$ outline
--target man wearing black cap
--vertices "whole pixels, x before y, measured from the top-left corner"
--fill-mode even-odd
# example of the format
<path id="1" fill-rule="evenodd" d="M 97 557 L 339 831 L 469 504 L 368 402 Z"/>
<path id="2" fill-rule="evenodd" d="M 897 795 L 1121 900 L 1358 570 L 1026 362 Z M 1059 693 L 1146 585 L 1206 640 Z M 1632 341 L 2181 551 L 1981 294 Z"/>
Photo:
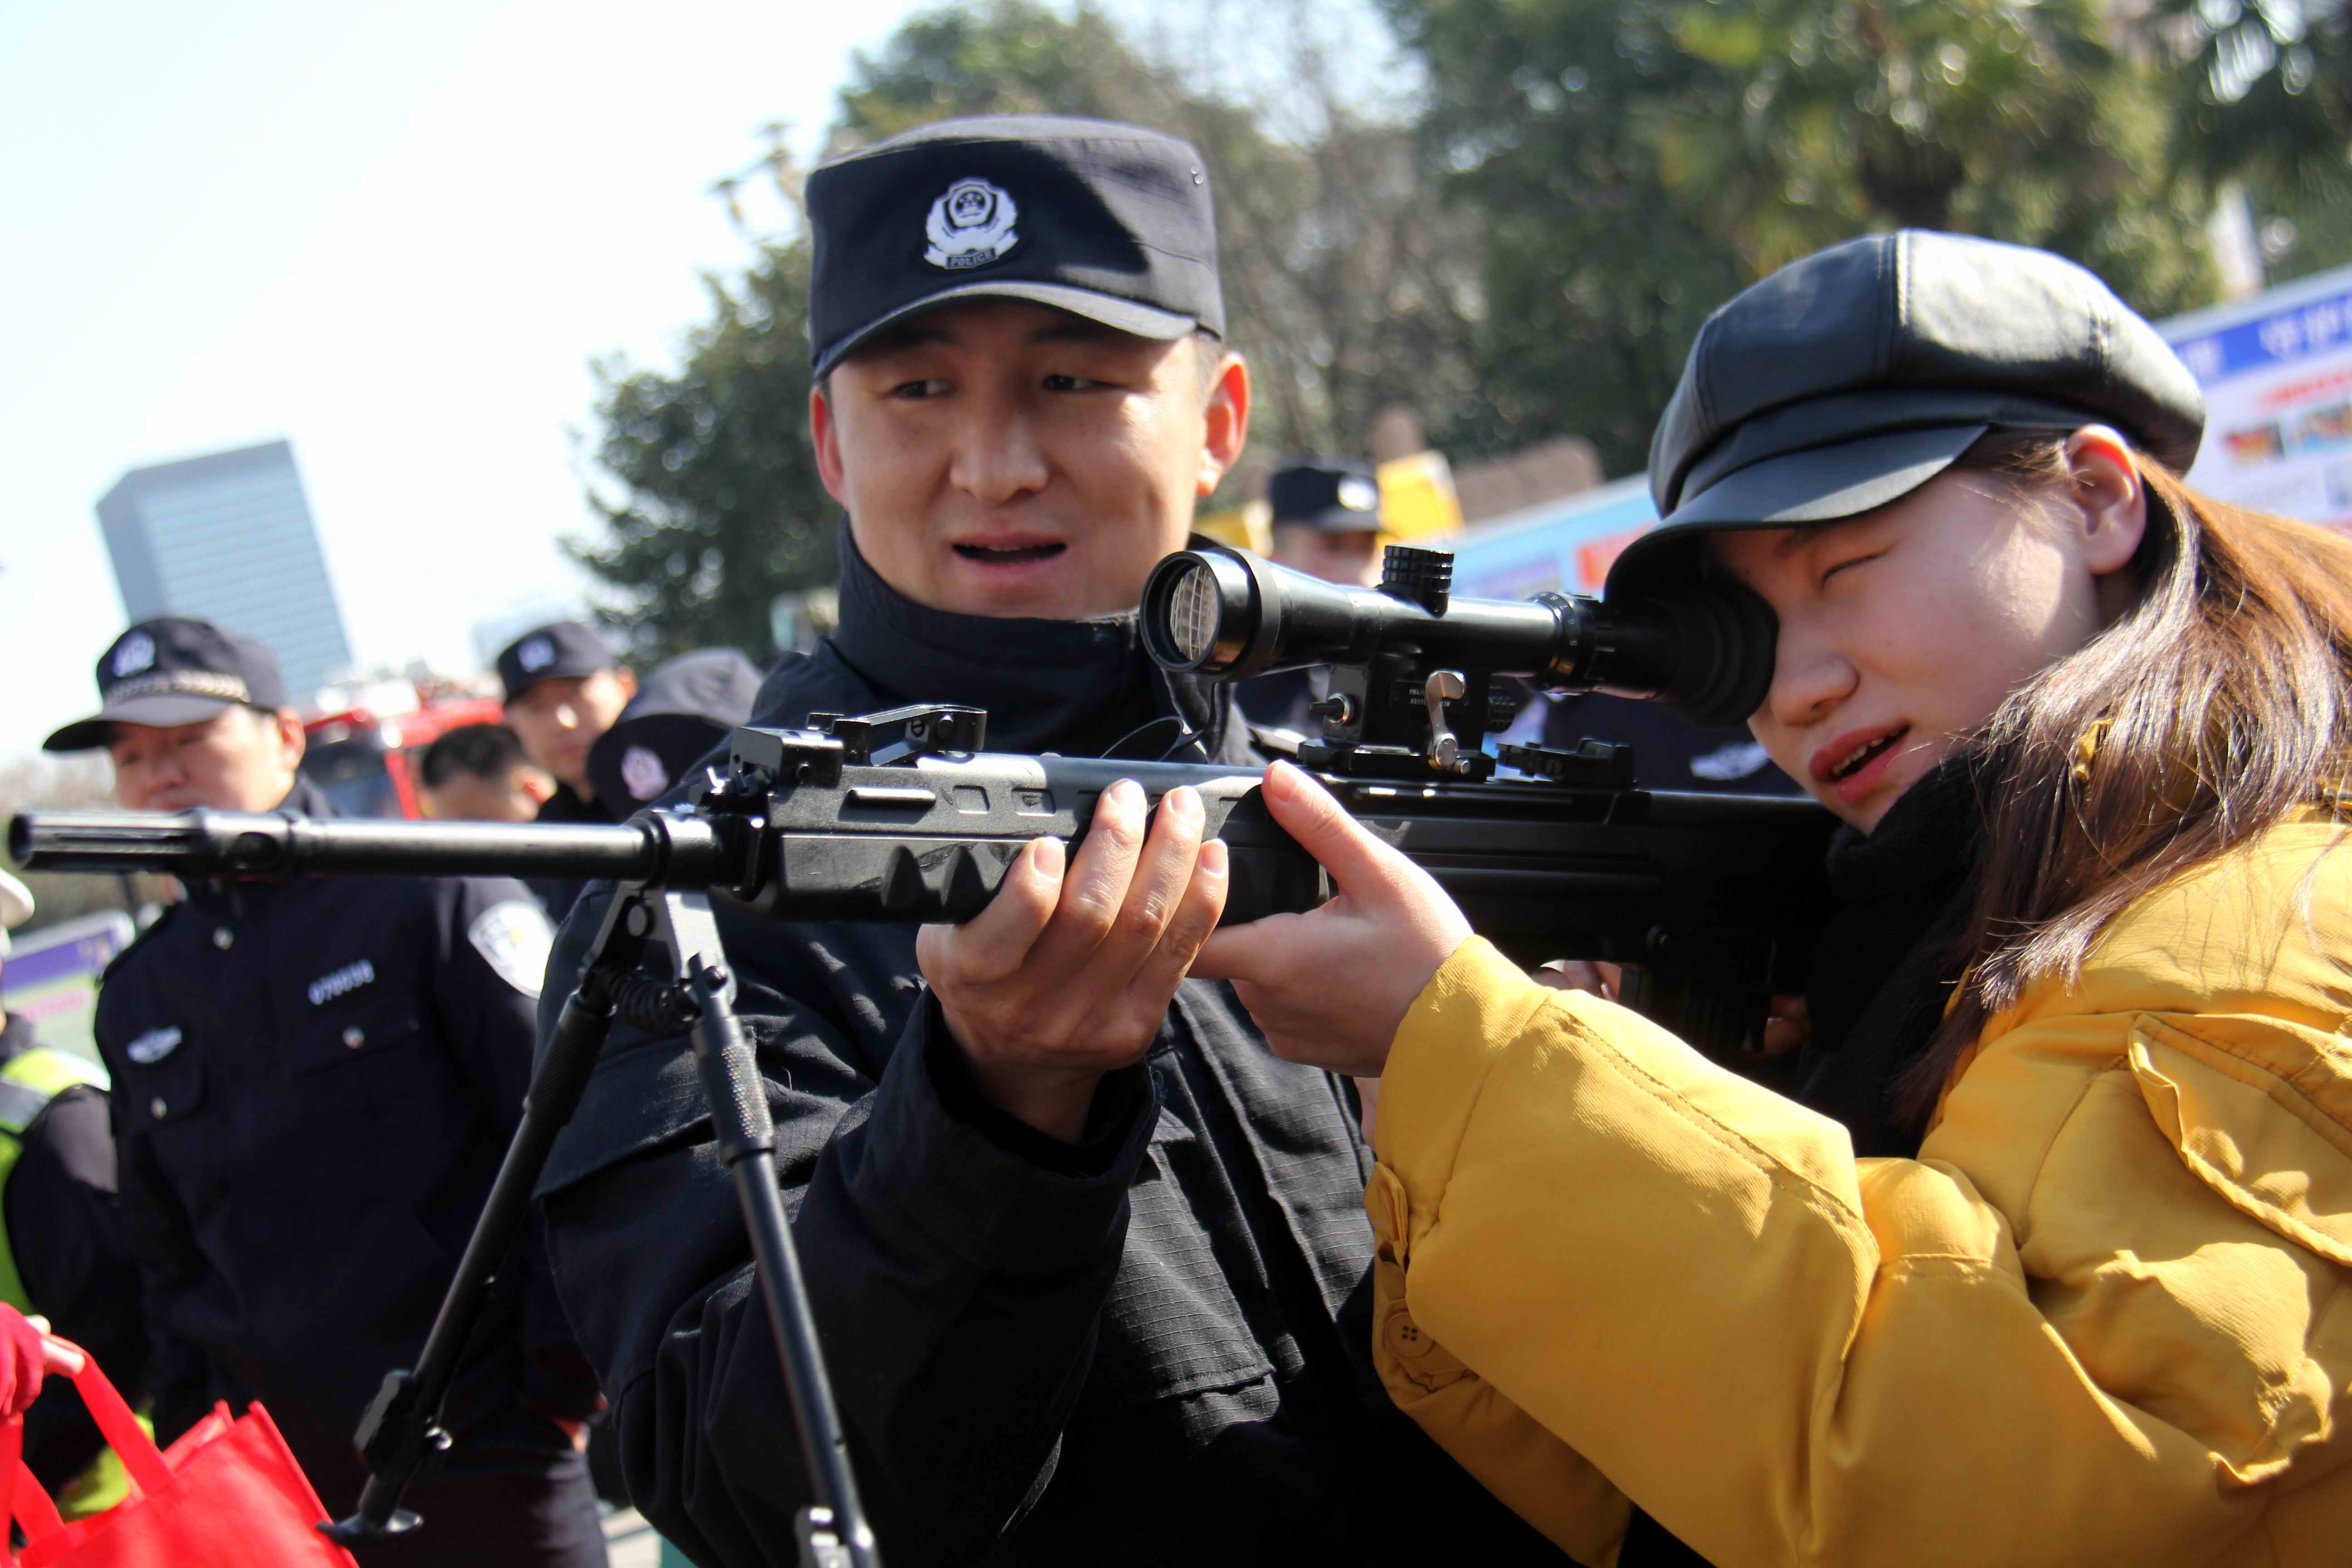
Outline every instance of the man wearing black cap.
<path id="1" fill-rule="evenodd" d="M 635 692 L 635 679 L 593 629 L 578 621 L 560 621 L 529 630 L 499 653 L 496 666 L 504 689 L 505 716 L 530 761 L 555 779 L 558 788 L 542 805 L 535 820 L 541 823 L 607 823 L 625 816 L 598 799 L 587 766 L 588 752 Z M 530 884 L 552 918 L 561 921 L 583 884 L 573 880 L 550 878 Z"/>
<path id="2" fill-rule="evenodd" d="M 221 1399 L 262 1401 L 330 1510 L 347 1512 L 363 1478 L 352 1434 L 386 1370 L 412 1364 L 521 1110 L 549 929 L 520 885 L 499 878 L 373 881 L 364 887 L 325 879 L 200 881 L 109 969 L 93 1028 L 111 1078 L 122 1229 L 139 1266 L 157 1350 L 152 1376 L 156 1436 L 168 1444 Z M 595 1397 L 529 1242 L 502 1284 L 450 1399 L 447 1465 L 410 1494 L 431 1530 L 369 1546 L 363 1563 L 602 1564 L 604 1556 L 593 1499 L 566 1427 L 593 1411 Z M 267 647 L 200 620 L 167 616 L 131 626 L 100 658 L 100 711 L 48 737 L 48 751 L 108 750 L 123 807 L 334 814 L 326 796 L 297 774 L 305 736 Z"/>
<path id="3" fill-rule="evenodd" d="M 1381 574 L 1381 492 L 1371 467 L 1355 459 L 1306 458 L 1286 465 L 1270 476 L 1268 492 L 1274 562 L 1323 580 L 1351 586 L 1376 586 Z M 1319 732 L 1320 722 L 1308 710 L 1328 695 L 1328 670 L 1306 668 L 1258 676 L 1239 683 L 1235 700 L 1254 724 L 1310 735 Z"/>
<path id="4" fill-rule="evenodd" d="M 1391 1406 L 1370 1368 L 1364 1146 L 1344 1083 L 1271 1058 L 1224 987 L 1179 979 L 1170 910 L 1193 900 L 1178 809 L 1147 830 L 1139 802 L 1110 790 L 1067 885 L 1152 887 L 1160 907 L 1128 905 L 1118 946 L 1043 943 L 998 976 L 1040 1006 L 978 1006 L 969 964 L 984 921 L 921 934 L 901 927 L 763 924 L 720 913 L 746 1026 L 761 1054 L 801 1256 L 862 1489 L 890 1563 L 1151 1563 L 1554 1560 Z M 822 167 L 811 176 L 813 435 L 826 486 L 845 506 L 838 630 L 768 677 L 755 723 L 932 700 L 986 707 L 992 748 L 1256 763 L 1217 689 L 1166 676 L 1139 649 L 1131 614 L 1150 565 L 1186 539 L 1192 507 L 1240 454 L 1249 405 L 1246 367 L 1225 349 L 1207 178 L 1197 153 L 1157 132 L 1096 121 L 1002 118 L 936 124 Z M 803 1472 L 743 1232 L 686 1045 L 619 1029 L 541 1179 L 551 1254 L 568 1314 L 604 1379 L 633 1499 L 699 1563 L 789 1563 Z M 551 975 L 572 977 L 610 893 L 593 886 L 563 929 Z M 1091 1067 L 1057 1058 L 1044 1014 L 1077 1022 Z M 1122 852 L 1153 870 L 1112 873 Z"/>
<path id="5" fill-rule="evenodd" d="M 589 749 L 587 771 L 597 799 L 625 818 L 687 781 L 694 765 L 750 718 L 761 683 L 759 670 L 735 648 L 709 648 L 682 654 L 654 668 L 614 722 Z"/>

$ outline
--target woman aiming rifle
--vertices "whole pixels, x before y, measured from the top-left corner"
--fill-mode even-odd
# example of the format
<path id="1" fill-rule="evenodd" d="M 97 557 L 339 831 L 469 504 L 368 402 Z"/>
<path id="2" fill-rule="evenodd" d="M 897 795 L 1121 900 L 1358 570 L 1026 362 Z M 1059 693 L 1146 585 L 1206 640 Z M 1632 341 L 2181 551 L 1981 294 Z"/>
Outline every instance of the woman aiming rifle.
<path id="1" fill-rule="evenodd" d="M 1703 330 L 1652 451 L 1662 523 L 1612 571 L 1610 596 L 1664 595 L 1706 574 L 1743 582 L 1778 614 L 1776 663 L 1756 737 L 1847 825 L 1829 868 L 1842 903 L 1808 985 L 1813 1028 L 1793 1100 L 1740 1079 L 1601 996 L 1545 988 L 1477 941 L 1433 880 L 1357 827 L 1303 773 L 1277 769 L 1269 802 L 1344 889 L 1333 904 L 1213 936 L 1193 973 L 1228 976 L 1283 1056 L 1384 1080 L 1369 1203 L 1380 1235 L 1376 1350 L 1392 1395 L 1468 1468 L 1580 1562 L 1633 1562 L 1658 1539 L 1636 1509 L 1714 1563 L 2343 1563 L 2352 1535 L 2352 944 L 2343 789 L 2352 779 L 2352 547 L 2317 531 L 2220 504 L 2181 484 L 2203 425 L 2196 386 L 2160 339 L 2086 272 L 2042 252 L 1910 232 L 1842 246 L 1790 267 L 1731 301 Z"/>

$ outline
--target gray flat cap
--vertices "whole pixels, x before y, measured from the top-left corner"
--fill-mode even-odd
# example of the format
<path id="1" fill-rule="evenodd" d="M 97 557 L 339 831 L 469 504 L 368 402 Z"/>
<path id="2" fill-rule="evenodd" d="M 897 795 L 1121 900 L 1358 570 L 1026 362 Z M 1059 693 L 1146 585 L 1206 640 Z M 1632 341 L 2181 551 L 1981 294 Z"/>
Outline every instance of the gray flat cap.
<path id="1" fill-rule="evenodd" d="M 1941 472 L 1991 429 L 2067 429 L 2105 423 L 2177 471 L 2193 462 L 2205 424 L 2202 395 L 2193 377 L 2160 336 L 2091 272 L 2047 251 L 1937 232 L 1908 230 L 1841 244 L 1783 268 L 1717 310 L 1701 329 L 1652 445 L 1649 482 L 1663 521 L 1617 558 L 1605 592 L 1612 599 L 1668 594 L 1697 568 L 1698 535 L 1706 531 L 1832 521 L 1887 505 Z"/>

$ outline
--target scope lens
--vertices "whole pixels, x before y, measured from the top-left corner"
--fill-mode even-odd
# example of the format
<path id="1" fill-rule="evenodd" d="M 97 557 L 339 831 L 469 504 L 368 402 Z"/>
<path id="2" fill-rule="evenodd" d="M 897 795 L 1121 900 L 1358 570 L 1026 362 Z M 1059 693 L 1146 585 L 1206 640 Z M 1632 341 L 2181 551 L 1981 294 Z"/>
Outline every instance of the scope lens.
<path id="1" fill-rule="evenodd" d="M 1167 629 L 1171 642 L 1188 662 L 1196 663 L 1204 659 L 1213 647 L 1222 619 L 1222 597 L 1213 572 L 1203 563 L 1189 562 L 1181 578 L 1172 585 L 1166 601 Z"/>

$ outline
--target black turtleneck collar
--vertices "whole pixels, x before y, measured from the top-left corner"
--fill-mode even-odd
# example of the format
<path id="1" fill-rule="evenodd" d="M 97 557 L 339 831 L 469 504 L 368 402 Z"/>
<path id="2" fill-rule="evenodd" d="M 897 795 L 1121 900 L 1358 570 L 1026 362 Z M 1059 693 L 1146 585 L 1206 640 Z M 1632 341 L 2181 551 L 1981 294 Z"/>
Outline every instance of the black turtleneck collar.
<path id="1" fill-rule="evenodd" d="M 1143 652 L 1134 614 L 1076 621 L 961 615 L 919 605 L 885 582 L 861 556 L 845 518 L 840 532 L 839 626 L 828 636 L 831 650 L 853 673 L 896 704 L 936 701 L 986 709 L 986 745 L 991 751 L 1160 758 L 1185 730 L 1205 734 L 1205 744 L 1176 753 L 1181 760 L 1220 754 L 1230 700 L 1190 679 L 1167 677 Z"/>
<path id="2" fill-rule="evenodd" d="M 1978 772 L 1969 757 L 1948 758 L 1906 790 L 1868 836 L 1843 827 L 1833 837 L 1827 862 L 1828 879 L 1839 906 L 1822 931 L 1811 967 L 1806 994 L 1813 1033 L 1800 1066 L 1799 1100 L 1846 1124 L 1860 1156 L 1907 1156 L 1916 1152 L 1920 1129 L 1894 1103 L 1894 1084 L 1933 1037 L 1958 973 L 1954 948 L 1973 898 L 1972 872 L 1983 821 Z"/>

